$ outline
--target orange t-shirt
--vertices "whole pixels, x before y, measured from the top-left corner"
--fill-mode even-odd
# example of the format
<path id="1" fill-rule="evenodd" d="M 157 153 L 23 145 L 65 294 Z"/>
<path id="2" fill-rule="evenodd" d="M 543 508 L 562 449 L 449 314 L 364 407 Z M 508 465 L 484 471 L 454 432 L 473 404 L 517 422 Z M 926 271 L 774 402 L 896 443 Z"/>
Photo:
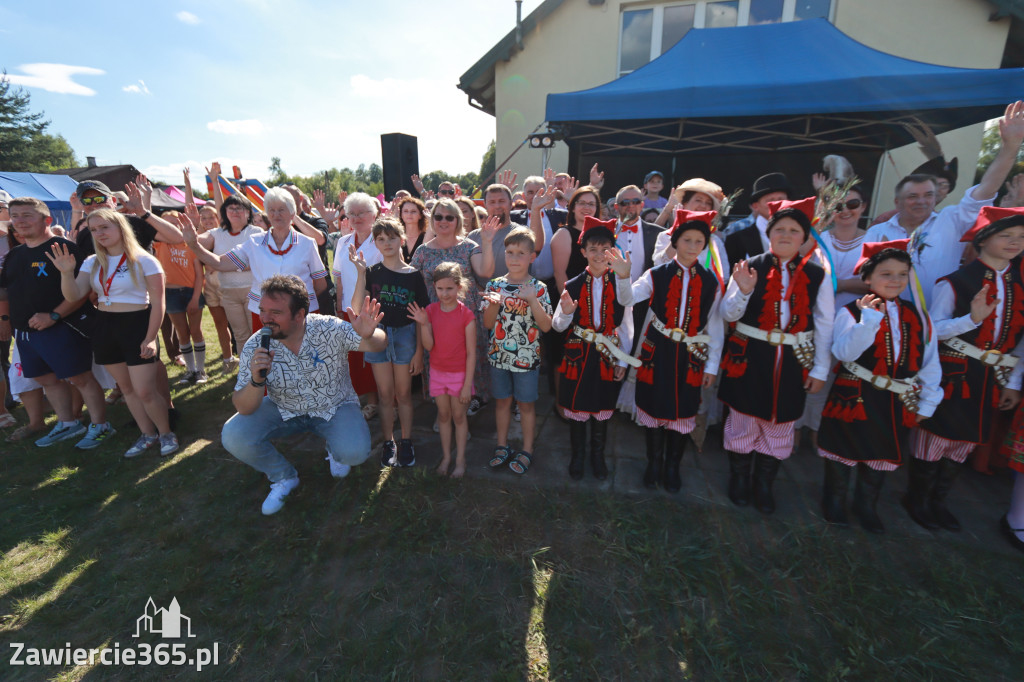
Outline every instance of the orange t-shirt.
<path id="1" fill-rule="evenodd" d="M 154 248 L 157 257 L 164 269 L 166 278 L 166 285 L 170 287 L 189 287 L 194 288 L 196 275 L 194 267 L 195 255 L 186 244 L 169 244 L 161 242 L 154 242 Z"/>

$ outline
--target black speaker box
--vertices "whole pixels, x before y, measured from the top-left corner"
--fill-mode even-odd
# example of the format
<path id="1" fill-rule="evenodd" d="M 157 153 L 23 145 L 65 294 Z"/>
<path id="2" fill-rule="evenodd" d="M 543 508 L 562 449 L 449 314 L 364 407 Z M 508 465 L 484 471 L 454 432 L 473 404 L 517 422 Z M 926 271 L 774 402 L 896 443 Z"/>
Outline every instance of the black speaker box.
<path id="1" fill-rule="evenodd" d="M 418 196 L 411 180 L 413 174 L 419 174 L 417 137 L 400 133 L 381 134 L 384 192 L 385 196 L 389 201 L 400 189 L 405 189 L 411 192 L 414 196 Z"/>

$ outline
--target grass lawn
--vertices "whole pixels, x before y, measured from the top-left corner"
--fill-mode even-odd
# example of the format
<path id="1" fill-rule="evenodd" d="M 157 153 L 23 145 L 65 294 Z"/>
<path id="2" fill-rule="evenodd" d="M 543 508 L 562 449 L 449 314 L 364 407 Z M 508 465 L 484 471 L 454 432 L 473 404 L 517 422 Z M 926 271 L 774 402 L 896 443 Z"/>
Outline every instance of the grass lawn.
<path id="1" fill-rule="evenodd" d="M 425 467 L 381 473 L 371 460 L 340 482 L 330 479 L 322 450 L 309 441 L 282 445 L 299 468 L 303 483 L 276 517 L 262 517 L 258 508 L 268 489 L 262 477 L 234 460 L 219 446 L 219 427 L 231 412 L 228 378 L 216 370 L 210 383 L 178 394 L 183 450 L 169 459 L 151 453 L 130 461 L 120 456 L 136 437 L 122 405 L 111 414 L 120 431 L 113 443 L 86 454 L 64 444 L 48 449 L 4 444 L 0 465 L 0 644 L 5 652 L 1 679 L 149 679 L 153 678 L 371 680 L 594 680 L 797 680 L 1020 680 L 1024 666 L 1024 596 L 1021 558 L 966 545 L 950 534 L 921 540 L 867 535 L 703 505 L 693 499 L 632 498 L 559 488 L 535 488 L 526 480 L 437 479 Z M 176 597 L 196 636 L 187 647 L 219 647 L 219 664 L 198 675 L 189 667 L 80 666 L 18 667 L 9 665 L 12 641 L 39 648 L 138 646 L 135 627 L 150 596 L 160 608 Z"/>

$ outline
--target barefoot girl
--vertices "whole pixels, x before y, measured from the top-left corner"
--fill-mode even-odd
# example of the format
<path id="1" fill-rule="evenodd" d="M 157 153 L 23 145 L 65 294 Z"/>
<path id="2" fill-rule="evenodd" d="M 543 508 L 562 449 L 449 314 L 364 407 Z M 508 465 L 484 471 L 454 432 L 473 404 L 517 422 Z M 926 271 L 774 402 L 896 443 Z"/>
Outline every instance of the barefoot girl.
<path id="1" fill-rule="evenodd" d="M 455 467 L 451 475 L 456 478 L 463 476 L 466 466 L 465 453 L 468 431 L 466 412 L 472 395 L 476 353 L 476 331 L 475 316 L 462 301 L 467 287 L 471 285 L 459 264 L 445 261 L 433 270 L 431 277 L 438 301 L 422 308 L 415 303 L 409 305 L 410 317 L 417 322 L 423 347 L 429 352 L 430 365 L 429 386 L 430 395 L 436 400 L 443 456 L 437 471 L 442 475 L 447 475 L 451 460 L 451 422 L 455 422 L 456 450 Z"/>

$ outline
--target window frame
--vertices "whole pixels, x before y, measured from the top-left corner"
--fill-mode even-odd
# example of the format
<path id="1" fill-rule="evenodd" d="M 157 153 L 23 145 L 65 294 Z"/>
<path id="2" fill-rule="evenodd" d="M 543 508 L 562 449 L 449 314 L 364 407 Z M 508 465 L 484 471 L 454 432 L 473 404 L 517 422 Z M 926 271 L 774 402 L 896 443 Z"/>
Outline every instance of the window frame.
<path id="1" fill-rule="evenodd" d="M 617 77 L 623 77 L 634 70 L 622 70 L 622 50 L 625 13 L 633 11 L 653 10 L 651 27 L 649 63 L 663 54 L 661 50 L 664 26 L 664 12 L 666 8 L 687 5 L 695 6 L 693 29 L 704 28 L 707 14 L 707 6 L 720 0 L 673 0 L 675 1 L 655 3 L 643 2 L 626 5 L 620 7 L 616 69 Z M 749 26 L 751 0 L 736 0 L 738 4 L 737 13 L 737 26 Z M 791 22 L 795 20 L 796 8 L 799 0 L 783 0 L 781 23 Z M 833 23 L 837 4 L 836 0 L 830 0 L 828 20 Z"/>

